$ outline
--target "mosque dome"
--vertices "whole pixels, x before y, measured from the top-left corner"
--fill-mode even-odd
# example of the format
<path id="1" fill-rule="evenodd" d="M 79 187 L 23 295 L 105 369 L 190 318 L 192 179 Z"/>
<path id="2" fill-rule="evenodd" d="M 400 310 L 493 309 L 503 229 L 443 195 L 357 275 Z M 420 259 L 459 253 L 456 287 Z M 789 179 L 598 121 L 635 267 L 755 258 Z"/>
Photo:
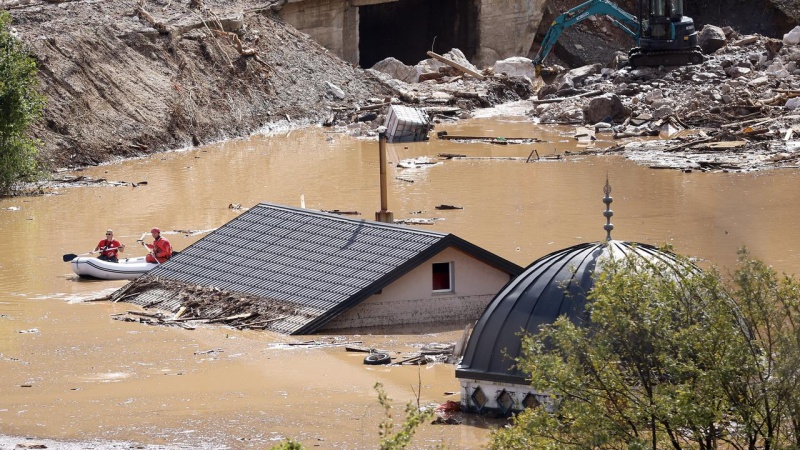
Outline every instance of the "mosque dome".
<path id="1" fill-rule="evenodd" d="M 609 208 L 613 200 L 610 196 L 611 188 L 607 181 L 604 188 L 606 209 L 603 214 L 607 221 L 603 228 L 607 233 L 605 241 L 580 244 L 551 253 L 533 262 L 493 298 L 477 322 L 470 336 L 455 374 L 461 383 L 461 410 L 479 412 L 496 410 L 503 414 L 538 406 L 547 400 L 547 396 L 534 391 L 529 383 L 529 375 L 517 368 L 516 363 L 522 352 L 522 336 L 536 334 L 542 325 L 555 322 L 560 316 L 565 316 L 579 327 L 587 319 L 585 307 L 597 275 L 607 261 L 632 259 L 668 269 L 663 276 L 682 275 L 686 264 L 675 255 L 647 244 L 618 241 L 611 238 L 613 211 Z"/>
<path id="2" fill-rule="evenodd" d="M 552 323 L 560 316 L 565 315 L 574 323 L 579 325 L 584 319 L 587 296 L 593 286 L 596 272 L 600 271 L 605 260 L 623 257 L 636 257 L 656 264 L 660 263 L 674 267 L 679 265 L 675 255 L 646 244 L 609 240 L 604 242 L 584 243 L 551 253 L 533 262 L 522 273 L 503 288 L 489 304 L 477 322 L 466 346 L 463 357 L 456 371 L 458 378 L 527 385 L 527 375 L 516 368 L 516 360 L 521 354 L 521 335 L 526 334 L 535 334 L 541 325 Z"/>

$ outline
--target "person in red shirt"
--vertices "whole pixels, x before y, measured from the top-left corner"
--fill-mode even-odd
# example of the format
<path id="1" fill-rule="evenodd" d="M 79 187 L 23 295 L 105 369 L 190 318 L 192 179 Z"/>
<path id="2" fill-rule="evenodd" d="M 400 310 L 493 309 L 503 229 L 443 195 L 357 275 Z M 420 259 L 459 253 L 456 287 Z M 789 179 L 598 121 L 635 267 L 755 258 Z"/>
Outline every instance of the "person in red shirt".
<path id="1" fill-rule="evenodd" d="M 106 232 L 105 238 L 99 242 L 94 250 L 96 252 L 100 252 L 98 259 L 111 262 L 118 262 L 118 252 L 124 251 L 125 245 L 114 239 L 112 230 L 108 229 Z"/>
<path id="2" fill-rule="evenodd" d="M 151 252 L 146 257 L 146 261 L 150 263 L 154 263 L 158 262 L 160 264 L 166 262 L 171 257 L 173 252 L 171 245 L 168 240 L 160 235 L 160 229 L 156 227 L 151 230 L 151 234 L 154 240 L 152 245 L 143 243 Z"/>

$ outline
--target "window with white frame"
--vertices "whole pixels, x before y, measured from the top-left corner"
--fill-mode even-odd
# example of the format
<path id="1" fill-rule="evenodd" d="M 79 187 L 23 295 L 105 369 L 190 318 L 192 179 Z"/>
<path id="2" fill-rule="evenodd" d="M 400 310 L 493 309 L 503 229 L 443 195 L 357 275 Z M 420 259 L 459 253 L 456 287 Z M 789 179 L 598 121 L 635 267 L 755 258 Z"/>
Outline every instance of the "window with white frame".
<path id="1" fill-rule="evenodd" d="M 443 262 L 441 263 L 432 263 L 432 290 L 434 293 L 441 292 L 454 292 L 453 281 L 453 262 Z"/>

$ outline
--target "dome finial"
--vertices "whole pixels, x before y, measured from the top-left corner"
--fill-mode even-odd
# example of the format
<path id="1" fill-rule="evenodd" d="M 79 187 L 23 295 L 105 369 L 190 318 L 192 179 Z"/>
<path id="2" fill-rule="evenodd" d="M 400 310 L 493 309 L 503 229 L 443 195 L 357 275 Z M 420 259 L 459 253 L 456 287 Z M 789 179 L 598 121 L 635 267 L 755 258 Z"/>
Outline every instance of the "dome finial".
<path id="1" fill-rule="evenodd" d="M 610 195 L 611 191 L 611 187 L 607 176 L 605 185 L 603 191 L 605 195 L 603 201 L 606 205 L 606 209 L 603 215 L 607 218 L 607 222 L 604 228 L 607 232 L 606 241 L 611 241 L 611 231 L 615 228 L 611 222 L 611 217 L 613 216 L 613 212 L 610 208 L 610 204 L 613 202 L 613 198 Z"/>

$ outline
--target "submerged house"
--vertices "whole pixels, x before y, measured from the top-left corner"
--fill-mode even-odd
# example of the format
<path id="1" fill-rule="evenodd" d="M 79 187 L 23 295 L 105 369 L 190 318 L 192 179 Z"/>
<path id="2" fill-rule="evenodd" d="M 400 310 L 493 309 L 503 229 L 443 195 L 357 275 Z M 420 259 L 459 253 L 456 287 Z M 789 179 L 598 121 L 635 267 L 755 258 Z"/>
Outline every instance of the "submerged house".
<path id="1" fill-rule="evenodd" d="M 664 263 L 668 267 L 682 267 L 676 256 L 650 245 L 613 240 L 610 235 L 613 225 L 609 222 L 613 212 L 608 207 L 605 213 L 608 220 L 605 226 L 607 237 L 606 241 L 580 244 L 551 253 L 533 262 L 517 277 L 500 291 L 487 307 L 474 327 L 456 371 L 461 387 L 461 410 L 481 413 L 492 412 L 505 415 L 544 404 L 546 398 L 533 390 L 529 383 L 530 377 L 515 365 L 522 352 L 522 336 L 536 334 L 541 325 L 552 323 L 560 316 L 565 316 L 578 325 L 585 320 L 584 310 L 588 294 L 593 287 L 596 273 L 602 270 L 603 262 L 613 258 L 639 258 L 643 261 Z M 611 204 L 610 189 L 607 183 L 605 202 L 607 206 Z"/>
<path id="2" fill-rule="evenodd" d="M 185 249 L 168 261 L 114 294 L 112 298 L 177 313 L 184 320 L 188 317 L 207 318 L 218 322 L 227 317 L 236 317 L 240 325 L 288 334 L 308 334 L 321 331 L 416 324 L 466 323 L 476 320 L 493 296 L 523 268 L 454 235 L 420 230 L 397 225 L 350 218 L 312 210 L 260 203 Z"/>

